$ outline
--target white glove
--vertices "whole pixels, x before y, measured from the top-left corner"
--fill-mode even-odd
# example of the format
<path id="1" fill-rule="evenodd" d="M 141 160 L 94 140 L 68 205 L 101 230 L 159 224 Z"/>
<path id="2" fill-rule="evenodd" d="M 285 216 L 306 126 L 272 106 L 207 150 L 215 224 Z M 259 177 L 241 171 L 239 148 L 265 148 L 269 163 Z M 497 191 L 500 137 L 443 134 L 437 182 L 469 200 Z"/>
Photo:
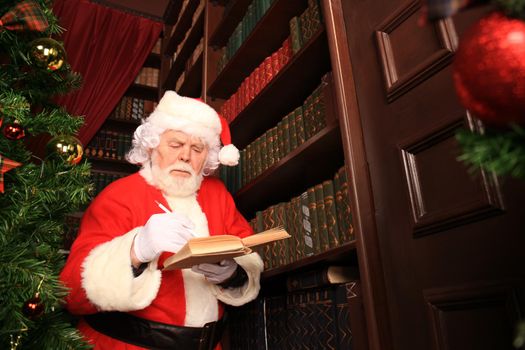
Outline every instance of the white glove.
<path id="1" fill-rule="evenodd" d="M 176 253 L 181 248 L 185 245 L 187 241 L 195 236 L 193 229 L 194 225 L 188 217 L 180 213 L 172 212 L 170 213 L 154 214 L 149 218 L 147 222 L 138 234 L 134 237 L 134 252 L 138 260 L 142 262 L 149 262 L 153 260 L 165 251 Z"/>
<path id="2" fill-rule="evenodd" d="M 215 284 L 219 284 L 229 279 L 233 275 L 237 268 L 238 264 L 232 258 L 227 260 L 223 260 L 218 264 L 205 263 L 193 266 L 192 271 L 199 273 L 204 275 L 208 281 Z"/>

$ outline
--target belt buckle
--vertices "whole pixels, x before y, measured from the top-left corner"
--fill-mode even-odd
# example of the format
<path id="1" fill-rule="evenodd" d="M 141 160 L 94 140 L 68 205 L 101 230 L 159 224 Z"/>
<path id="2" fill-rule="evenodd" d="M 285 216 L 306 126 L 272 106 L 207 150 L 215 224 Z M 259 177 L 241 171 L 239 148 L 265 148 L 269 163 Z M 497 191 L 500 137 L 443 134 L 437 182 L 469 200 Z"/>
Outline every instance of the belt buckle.
<path id="1" fill-rule="evenodd" d="M 213 350 L 215 333 L 217 322 L 210 322 L 205 324 L 202 328 L 199 350 Z"/>

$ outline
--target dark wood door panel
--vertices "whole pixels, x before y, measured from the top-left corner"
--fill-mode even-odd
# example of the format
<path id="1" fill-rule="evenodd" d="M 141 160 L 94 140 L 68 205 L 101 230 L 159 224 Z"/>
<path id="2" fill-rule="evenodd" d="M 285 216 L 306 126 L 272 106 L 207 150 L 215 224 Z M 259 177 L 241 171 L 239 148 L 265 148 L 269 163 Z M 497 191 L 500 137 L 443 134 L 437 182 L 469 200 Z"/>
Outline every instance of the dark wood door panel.
<path id="1" fill-rule="evenodd" d="M 358 108 L 362 127 L 375 209 L 375 224 L 386 289 L 388 324 L 379 326 L 391 330 L 392 348 L 401 350 L 494 348 L 499 343 L 504 350 L 509 343 L 515 318 L 507 317 L 507 313 L 519 314 L 523 307 L 524 273 L 521 262 L 525 256 L 525 206 L 521 202 L 525 195 L 525 184 L 507 179 L 496 179 L 492 174 L 479 172 L 472 173 L 456 159 L 460 151 L 454 136 L 455 130 L 462 125 L 477 126 L 458 102 L 452 83 L 451 68 L 457 37 L 482 14 L 488 11 L 486 7 L 469 10 L 454 18 L 423 27 L 417 24 L 422 12 L 418 1 L 389 0 L 341 1 L 353 71 Z M 483 294 L 485 284 L 501 285 L 503 280 L 521 281 L 512 286 L 513 303 L 506 304 L 506 297 L 496 298 L 497 302 L 475 303 L 477 293 Z M 465 288 L 469 291 L 459 304 L 464 305 L 455 310 L 452 302 L 431 303 L 436 299 L 436 290 L 444 290 L 455 296 Z M 472 336 L 482 331 L 484 340 Z"/>

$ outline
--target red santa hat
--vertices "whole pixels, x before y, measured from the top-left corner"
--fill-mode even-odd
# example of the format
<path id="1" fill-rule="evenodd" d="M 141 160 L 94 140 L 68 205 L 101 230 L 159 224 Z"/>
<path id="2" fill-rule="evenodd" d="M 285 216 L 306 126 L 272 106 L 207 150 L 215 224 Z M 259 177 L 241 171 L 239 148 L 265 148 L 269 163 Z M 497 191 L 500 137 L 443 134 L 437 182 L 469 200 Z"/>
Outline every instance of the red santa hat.
<path id="1" fill-rule="evenodd" d="M 240 157 L 239 151 L 231 142 L 231 135 L 227 121 L 212 108 L 201 100 L 178 95 L 175 91 L 166 91 L 154 111 L 147 120 L 147 122 L 164 130 L 170 129 L 182 131 L 188 134 L 199 137 L 211 147 L 222 144 L 218 157 L 221 164 L 232 166 L 237 165 Z"/>

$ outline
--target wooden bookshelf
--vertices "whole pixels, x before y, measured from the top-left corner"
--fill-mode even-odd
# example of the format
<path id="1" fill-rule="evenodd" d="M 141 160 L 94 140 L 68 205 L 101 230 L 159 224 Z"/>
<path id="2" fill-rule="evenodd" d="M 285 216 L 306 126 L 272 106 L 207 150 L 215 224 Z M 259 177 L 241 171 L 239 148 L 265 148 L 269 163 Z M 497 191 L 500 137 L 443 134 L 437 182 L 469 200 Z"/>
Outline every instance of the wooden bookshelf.
<path id="1" fill-rule="evenodd" d="M 274 1 L 266 13 L 259 21 L 248 36 L 215 79 L 208 89 L 207 93 L 210 97 L 225 99 L 235 92 L 245 77 L 259 65 L 266 57 L 270 55 L 278 49 L 289 35 L 289 24 L 290 18 L 301 13 L 306 8 L 307 2 L 303 0 L 288 0 L 286 1 Z"/>
<path id="2" fill-rule="evenodd" d="M 318 85 L 322 76 L 330 70 L 330 60 L 326 53 L 328 49 L 325 29 L 318 31 L 314 36 L 291 60 L 273 79 L 237 116 L 231 123 L 232 139 L 237 147 L 244 148 L 252 140 L 277 123 L 279 119 L 290 111 L 291 106 L 296 106 L 301 104 L 312 90 Z"/>
<path id="3" fill-rule="evenodd" d="M 229 38 L 232 34 L 238 24 L 242 19 L 246 12 L 252 0 L 231 0 L 231 4 L 229 5 L 229 9 L 224 14 L 216 29 L 211 36 L 209 41 L 209 45 L 215 48 L 225 46 Z"/>
<path id="4" fill-rule="evenodd" d="M 278 162 L 271 166 L 236 193 L 234 197 L 238 208 L 246 217 L 251 217 L 256 211 L 261 210 L 275 203 L 288 200 L 292 197 L 300 194 L 308 187 L 332 177 L 335 172 L 342 166 L 343 154 L 339 128 L 336 123 L 328 126 L 291 152 Z"/>
<path id="5" fill-rule="evenodd" d="M 301 271 L 325 264 L 340 264 L 345 265 L 357 263 L 356 248 L 356 241 L 352 241 L 343 244 L 340 246 L 302 259 L 289 264 L 268 270 L 263 272 L 261 278 L 263 282 L 270 283 L 276 278 L 285 278 L 287 274 L 291 272 L 296 273 L 300 273 Z"/>
<path id="6" fill-rule="evenodd" d="M 196 98 L 201 96 L 202 85 L 203 65 L 203 53 L 201 53 L 196 61 L 189 70 L 178 92 L 180 95 L 194 97 Z"/>
<path id="7" fill-rule="evenodd" d="M 200 2 L 199 0 L 190 0 L 187 4 L 183 11 L 184 11 L 179 19 L 175 24 L 175 26 L 171 35 L 168 35 L 169 38 L 164 55 L 168 56 L 172 56 L 175 52 L 178 46 L 182 41 L 186 33 L 192 26 L 192 18 L 195 11 L 198 7 Z M 173 12 L 173 17 L 169 17 L 171 18 L 175 17 Z"/>
<path id="8" fill-rule="evenodd" d="M 203 37 L 204 25 L 204 8 L 199 14 L 194 24 L 191 28 L 188 28 L 189 32 L 188 36 L 184 44 L 173 63 L 166 79 L 163 84 L 163 89 L 166 90 L 170 88 L 175 86 L 177 80 L 185 68 L 185 64 L 202 37 Z"/>

